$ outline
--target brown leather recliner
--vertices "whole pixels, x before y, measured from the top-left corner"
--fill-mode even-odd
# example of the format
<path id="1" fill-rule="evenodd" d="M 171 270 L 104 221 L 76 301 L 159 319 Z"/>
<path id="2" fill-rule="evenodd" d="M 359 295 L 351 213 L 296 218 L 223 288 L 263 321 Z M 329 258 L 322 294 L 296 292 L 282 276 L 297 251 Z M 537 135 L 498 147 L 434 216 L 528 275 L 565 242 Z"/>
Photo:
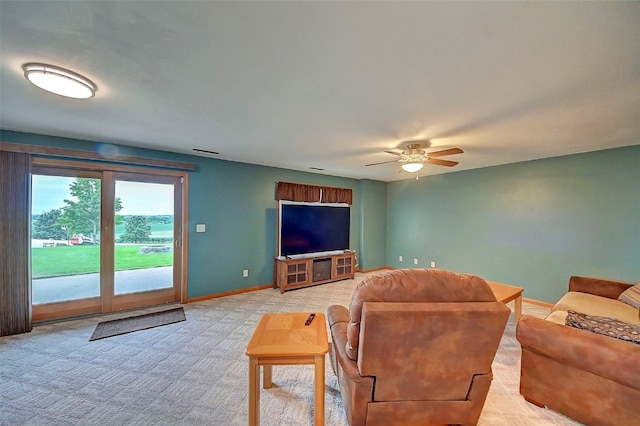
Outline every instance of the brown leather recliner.
<path id="1" fill-rule="evenodd" d="M 491 366 L 511 310 L 497 300 L 487 283 L 478 277 L 434 269 L 401 269 L 368 276 L 355 288 L 348 311 L 344 306 L 335 305 L 328 307 L 328 319 L 332 334 L 331 361 L 338 378 L 348 421 L 351 426 L 378 425 L 476 424 L 478 420 L 492 380 Z"/>

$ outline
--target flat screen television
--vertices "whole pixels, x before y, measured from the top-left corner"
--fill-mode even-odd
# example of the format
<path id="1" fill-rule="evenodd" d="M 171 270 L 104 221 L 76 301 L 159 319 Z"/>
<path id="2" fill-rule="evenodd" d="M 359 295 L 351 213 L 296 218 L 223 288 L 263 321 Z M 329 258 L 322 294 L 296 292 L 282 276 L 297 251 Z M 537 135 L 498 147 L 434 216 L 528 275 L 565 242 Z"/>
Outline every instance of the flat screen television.
<path id="1" fill-rule="evenodd" d="M 349 249 L 350 225 L 350 208 L 348 204 L 336 204 L 304 203 L 284 201 L 279 202 L 279 223 L 278 256 L 291 257 L 309 255 L 337 254 Z"/>

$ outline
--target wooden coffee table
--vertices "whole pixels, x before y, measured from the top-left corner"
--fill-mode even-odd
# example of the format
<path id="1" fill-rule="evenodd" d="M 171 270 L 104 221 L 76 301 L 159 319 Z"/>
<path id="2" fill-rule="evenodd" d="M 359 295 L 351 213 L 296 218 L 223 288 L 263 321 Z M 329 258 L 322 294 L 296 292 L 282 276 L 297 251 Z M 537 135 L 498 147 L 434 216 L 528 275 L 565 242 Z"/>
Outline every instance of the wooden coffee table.
<path id="1" fill-rule="evenodd" d="M 314 417 L 315 425 L 324 425 L 325 355 L 329 349 L 325 317 L 323 313 L 315 313 L 315 317 L 309 326 L 304 324 L 310 313 L 272 313 L 263 315 L 257 326 L 245 352 L 249 359 L 249 426 L 258 425 L 260 409 L 259 401 L 260 391 L 260 366 L 263 366 L 263 386 L 266 390 L 272 387 L 272 365 L 305 365 L 310 364 L 315 366 L 315 380 Z"/>
<path id="2" fill-rule="evenodd" d="M 522 294 L 525 289 L 518 287 L 491 281 L 487 281 L 498 301 L 506 304 L 511 301 L 514 301 L 514 321 L 517 322 L 522 314 Z"/>

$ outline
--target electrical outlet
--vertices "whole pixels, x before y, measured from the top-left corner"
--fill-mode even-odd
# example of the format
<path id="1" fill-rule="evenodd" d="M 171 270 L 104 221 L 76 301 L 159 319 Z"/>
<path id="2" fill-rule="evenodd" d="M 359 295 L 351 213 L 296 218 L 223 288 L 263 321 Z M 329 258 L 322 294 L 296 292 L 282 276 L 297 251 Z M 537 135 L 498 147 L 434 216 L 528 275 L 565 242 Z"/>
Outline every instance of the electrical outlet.
<path id="1" fill-rule="evenodd" d="M 399 256 L 399 262 L 402 262 L 403 260 L 403 256 Z"/>
<path id="2" fill-rule="evenodd" d="M 436 263 L 435 261 L 431 261 L 431 268 L 436 268 Z"/>
<path id="3" fill-rule="evenodd" d="M 249 275 L 249 271 L 248 269 L 244 269 L 243 272 L 243 277 L 248 277 Z"/>
<path id="4" fill-rule="evenodd" d="M 418 259 L 416 258 L 414 258 L 414 264 L 417 265 L 418 265 Z"/>

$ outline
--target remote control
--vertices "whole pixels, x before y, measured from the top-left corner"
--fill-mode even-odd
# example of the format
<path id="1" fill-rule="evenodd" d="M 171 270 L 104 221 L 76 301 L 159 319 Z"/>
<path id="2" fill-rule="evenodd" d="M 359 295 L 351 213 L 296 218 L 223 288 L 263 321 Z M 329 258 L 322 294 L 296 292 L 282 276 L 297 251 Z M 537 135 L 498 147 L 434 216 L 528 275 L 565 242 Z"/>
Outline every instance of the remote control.
<path id="1" fill-rule="evenodd" d="M 311 313 L 308 317 L 305 322 L 305 326 L 309 326 L 315 317 L 315 314 L 313 313 Z"/>

